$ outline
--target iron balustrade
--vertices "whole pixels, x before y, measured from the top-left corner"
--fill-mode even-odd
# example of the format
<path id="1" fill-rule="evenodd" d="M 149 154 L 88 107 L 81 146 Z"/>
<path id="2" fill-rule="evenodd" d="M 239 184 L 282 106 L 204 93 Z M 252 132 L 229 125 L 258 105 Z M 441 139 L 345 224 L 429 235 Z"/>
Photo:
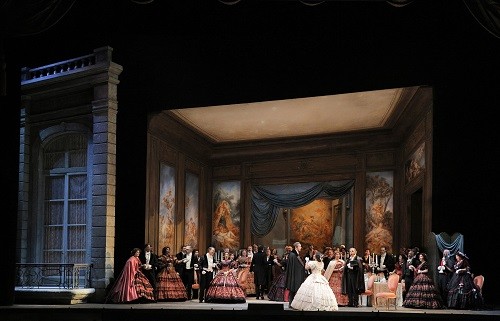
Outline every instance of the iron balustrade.
<path id="1" fill-rule="evenodd" d="M 91 288 L 91 272 L 93 265 L 89 264 L 52 263 L 16 263 L 16 287 L 29 288 L 54 287 L 68 289 L 87 288 Z"/>

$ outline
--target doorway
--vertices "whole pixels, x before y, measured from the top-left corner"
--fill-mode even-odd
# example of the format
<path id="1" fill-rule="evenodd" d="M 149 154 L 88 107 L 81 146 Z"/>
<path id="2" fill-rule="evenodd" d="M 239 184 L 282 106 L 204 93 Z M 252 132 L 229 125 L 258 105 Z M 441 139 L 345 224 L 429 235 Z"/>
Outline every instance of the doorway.
<path id="1" fill-rule="evenodd" d="M 424 245 L 424 241 L 422 233 L 423 229 L 423 206 L 422 202 L 423 198 L 423 190 L 424 189 L 420 188 L 410 195 L 410 245 L 415 246 L 421 247 Z"/>

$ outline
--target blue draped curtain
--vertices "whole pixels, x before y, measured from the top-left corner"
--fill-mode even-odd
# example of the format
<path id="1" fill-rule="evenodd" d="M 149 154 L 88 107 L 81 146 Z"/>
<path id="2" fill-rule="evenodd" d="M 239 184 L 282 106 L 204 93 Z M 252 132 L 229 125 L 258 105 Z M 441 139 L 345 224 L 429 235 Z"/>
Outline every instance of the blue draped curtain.
<path id="1" fill-rule="evenodd" d="M 278 216 L 281 212 L 283 208 L 296 208 L 307 204 L 319 197 L 325 197 L 338 198 L 346 195 L 351 192 L 354 185 L 354 180 L 349 180 L 345 181 L 301 183 L 278 185 L 252 186 L 252 219 L 251 230 L 252 234 L 258 237 L 263 237 L 271 231 L 275 224 Z"/>
<path id="2" fill-rule="evenodd" d="M 435 237 L 437 246 L 440 252 L 443 252 L 444 248 L 450 250 L 450 254 L 455 255 L 458 251 L 463 252 L 464 250 L 464 238 L 462 234 L 458 234 L 456 238 L 450 243 L 449 243 L 445 240 L 441 234 L 436 234 Z"/>

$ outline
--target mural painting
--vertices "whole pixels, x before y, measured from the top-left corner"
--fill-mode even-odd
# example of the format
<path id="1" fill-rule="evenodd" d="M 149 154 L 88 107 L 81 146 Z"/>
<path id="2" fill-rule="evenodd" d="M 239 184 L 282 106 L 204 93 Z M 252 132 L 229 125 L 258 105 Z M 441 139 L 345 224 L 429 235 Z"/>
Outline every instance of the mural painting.
<path id="1" fill-rule="evenodd" d="M 366 223 L 365 221 L 366 232 L 365 241 L 366 247 L 375 253 L 379 253 L 380 247 L 385 246 L 388 252 L 392 253 L 393 237 L 393 225 L 394 221 L 393 210 L 394 175 L 391 170 L 386 172 L 375 172 L 367 173 L 366 182 Z"/>
<path id="2" fill-rule="evenodd" d="M 199 211 L 199 181 L 198 176 L 188 172 L 187 171 L 185 179 L 186 190 L 185 195 L 185 223 L 184 244 L 190 245 L 194 248 L 198 248 L 198 233 Z"/>
<path id="3" fill-rule="evenodd" d="M 217 250 L 228 248 L 234 251 L 238 250 L 240 246 L 240 201 L 241 183 L 238 181 L 230 181 L 226 182 L 216 182 L 213 186 L 213 209 L 212 232 L 212 243 Z"/>
<path id="4" fill-rule="evenodd" d="M 405 175 L 406 183 L 408 183 L 421 174 L 425 169 L 425 144 L 422 144 L 412 155 L 409 160 L 405 164 Z"/>
<path id="5" fill-rule="evenodd" d="M 333 240 L 333 226 L 334 228 L 338 211 L 336 212 L 331 199 L 317 199 L 312 202 L 302 207 L 294 208 L 290 210 L 290 242 L 300 241 L 305 250 L 310 243 L 317 249 L 321 251 L 326 247 L 331 247 Z"/>
<path id="6" fill-rule="evenodd" d="M 175 186 L 175 169 L 172 167 L 161 163 L 160 168 L 160 178 L 159 183 L 160 183 L 159 206 L 159 225 L 158 246 L 159 250 L 166 246 L 173 247 L 175 239 L 174 231 L 175 223 L 175 197 L 176 193 Z"/>

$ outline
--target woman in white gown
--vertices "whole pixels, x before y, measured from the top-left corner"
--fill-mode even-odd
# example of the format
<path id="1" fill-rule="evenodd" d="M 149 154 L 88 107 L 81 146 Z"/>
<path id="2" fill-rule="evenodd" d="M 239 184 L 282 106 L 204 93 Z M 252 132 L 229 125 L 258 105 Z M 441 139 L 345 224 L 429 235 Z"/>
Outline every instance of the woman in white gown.
<path id="1" fill-rule="evenodd" d="M 305 267 L 311 270 L 311 273 L 302 284 L 298 290 L 293 300 L 290 305 L 293 309 L 305 311 L 338 311 L 338 306 L 337 301 L 327 279 L 322 275 L 323 265 L 321 258 L 321 254 L 317 253 L 314 258 L 316 259 L 305 263 Z"/>

